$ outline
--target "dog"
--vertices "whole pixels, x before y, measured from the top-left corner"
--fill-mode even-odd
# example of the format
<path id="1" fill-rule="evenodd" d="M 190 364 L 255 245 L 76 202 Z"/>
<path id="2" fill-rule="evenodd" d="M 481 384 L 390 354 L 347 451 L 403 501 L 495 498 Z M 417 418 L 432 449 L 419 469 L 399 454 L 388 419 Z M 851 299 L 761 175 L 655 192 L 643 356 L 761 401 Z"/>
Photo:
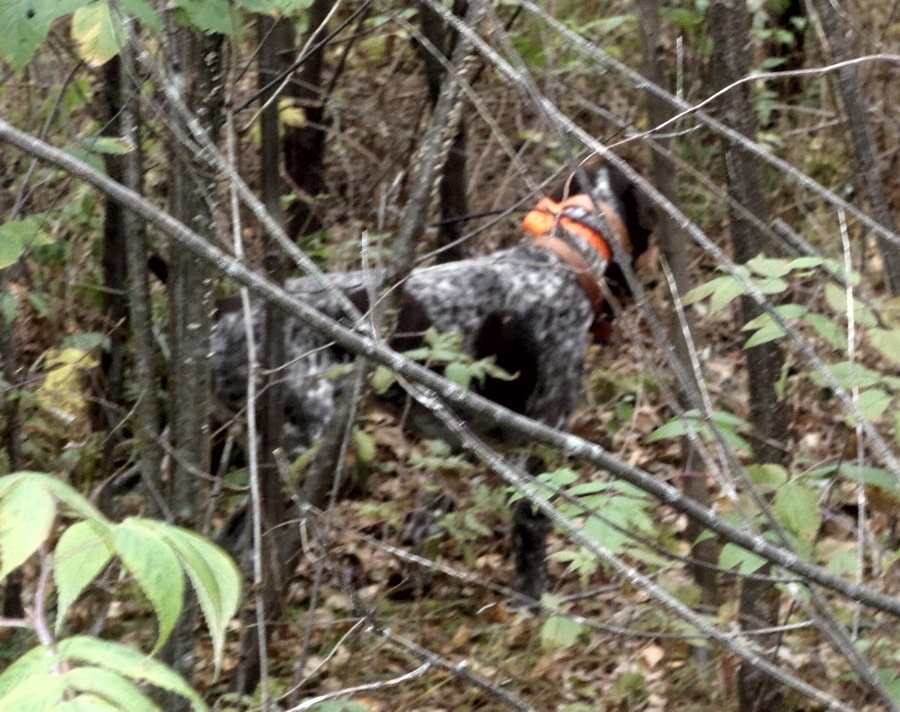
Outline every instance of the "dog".
<path id="1" fill-rule="evenodd" d="M 603 293 L 624 297 L 629 290 L 614 255 L 624 253 L 634 262 L 648 251 L 653 224 L 653 209 L 622 173 L 599 159 L 591 159 L 528 212 L 521 224 L 530 242 L 481 256 L 414 270 L 400 287 L 399 312 L 392 346 L 401 352 L 418 346 L 429 327 L 441 333 L 460 332 L 463 351 L 474 359 L 493 358 L 495 365 L 514 378 L 488 376 L 473 388 L 497 403 L 556 428 L 564 428 L 577 403 L 589 340 L 607 344 L 614 338 L 613 315 Z M 283 450 L 294 459 L 319 440 L 333 415 L 337 397 L 347 378 L 328 376 L 350 356 L 291 317 L 285 323 L 284 410 Z M 220 315 L 212 337 L 212 369 L 215 394 L 229 413 L 236 413 L 246 405 L 247 354 L 242 313 L 237 310 Z M 538 600 L 544 591 L 546 539 L 550 524 L 524 500 L 514 509 L 513 538 L 516 575 L 512 588 L 527 599 Z M 335 319 L 349 319 L 333 290 L 345 294 L 359 311 L 365 313 L 384 275 L 378 272 L 360 271 L 324 275 L 330 290 L 311 277 L 289 279 L 285 286 L 292 295 Z M 256 341 L 261 341 L 261 304 L 251 307 Z M 490 431 L 490 424 L 470 423 L 477 432 Z M 622 251 L 611 248 L 614 239 Z"/>

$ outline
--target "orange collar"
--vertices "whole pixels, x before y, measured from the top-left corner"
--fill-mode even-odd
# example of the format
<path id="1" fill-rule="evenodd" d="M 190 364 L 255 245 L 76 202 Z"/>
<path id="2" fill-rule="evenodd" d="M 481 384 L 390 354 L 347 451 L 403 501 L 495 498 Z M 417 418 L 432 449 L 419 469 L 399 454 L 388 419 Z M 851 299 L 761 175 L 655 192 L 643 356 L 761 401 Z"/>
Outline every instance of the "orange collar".
<path id="1" fill-rule="evenodd" d="M 552 235 L 557 224 L 574 236 L 588 243 L 608 262 L 612 259 L 612 250 L 605 236 L 581 221 L 566 215 L 567 209 L 581 209 L 593 214 L 598 206 L 612 231 L 626 252 L 631 253 L 631 244 L 628 233 L 621 218 L 613 208 L 603 201 L 595 201 L 587 194 L 577 194 L 566 199 L 561 202 L 557 202 L 549 198 L 543 198 L 524 218 L 522 226 L 525 231 L 535 236 Z"/>
<path id="2" fill-rule="evenodd" d="M 597 276 L 593 274 L 584 257 L 564 240 L 554 235 L 557 225 L 575 237 L 588 243 L 607 263 L 613 259 L 612 250 L 605 236 L 574 216 L 565 214 L 567 210 L 584 211 L 595 215 L 598 206 L 614 235 L 628 254 L 632 253 L 630 237 L 619 214 L 610 206 L 601 200 L 596 202 L 585 194 L 578 194 L 559 202 L 544 197 L 524 218 L 522 226 L 525 231 L 535 236 L 533 245 L 552 251 L 572 269 L 592 308 L 594 316 L 590 331 L 597 343 L 608 344 L 615 340 L 615 331 L 605 309 L 605 303 Z"/>

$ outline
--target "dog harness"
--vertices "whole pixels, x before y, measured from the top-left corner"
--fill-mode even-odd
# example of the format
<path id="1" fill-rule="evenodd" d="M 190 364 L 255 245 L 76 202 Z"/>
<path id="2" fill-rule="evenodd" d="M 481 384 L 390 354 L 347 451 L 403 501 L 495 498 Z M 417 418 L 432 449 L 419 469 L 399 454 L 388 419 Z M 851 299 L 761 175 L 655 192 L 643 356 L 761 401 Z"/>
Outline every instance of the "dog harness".
<path id="1" fill-rule="evenodd" d="M 542 199 L 525 217 L 522 223 L 523 230 L 534 236 L 533 245 L 550 250 L 572 269 L 592 308 L 594 319 L 591 325 L 591 333 L 598 343 L 609 344 L 615 339 L 614 329 L 606 313 L 604 300 L 599 281 L 600 275 L 613 256 L 611 246 L 601 230 L 596 218 L 595 201 L 587 194 L 578 194 L 560 202 L 547 198 Z M 626 252 L 631 253 L 630 238 L 621 218 L 615 210 L 603 201 L 596 202 L 614 235 Z M 602 260 L 602 264 L 593 270 L 579 250 L 558 235 L 559 229 L 590 246 Z"/>

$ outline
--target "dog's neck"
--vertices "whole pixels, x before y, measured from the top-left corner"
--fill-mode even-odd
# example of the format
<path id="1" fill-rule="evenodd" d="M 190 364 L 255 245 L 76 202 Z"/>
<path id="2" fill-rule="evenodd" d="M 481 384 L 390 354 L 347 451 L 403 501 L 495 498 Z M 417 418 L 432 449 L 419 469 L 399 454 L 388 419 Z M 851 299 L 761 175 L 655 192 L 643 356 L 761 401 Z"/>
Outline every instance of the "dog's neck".
<path id="1" fill-rule="evenodd" d="M 607 344 L 614 340 L 614 332 L 606 313 L 601 284 L 608 265 L 613 257 L 613 249 L 606 235 L 611 233 L 612 240 L 617 241 L 626 252 L 630 253 L 631 245 L 628 233 L 618 212 L 605 202 L 596 200 L 585 194 L 578 194 L 558 203 L 548 198 L 541 200 L 535 208 L 527 214 L 522 224 L 524 229 L 534 236 L 534 245 L 553 252 L 565 264 L 571 268 L 591 305 L 594 315 L 591 331 L 596 341 Z M 598 219 L 598 208 L 605 220 Z"/>

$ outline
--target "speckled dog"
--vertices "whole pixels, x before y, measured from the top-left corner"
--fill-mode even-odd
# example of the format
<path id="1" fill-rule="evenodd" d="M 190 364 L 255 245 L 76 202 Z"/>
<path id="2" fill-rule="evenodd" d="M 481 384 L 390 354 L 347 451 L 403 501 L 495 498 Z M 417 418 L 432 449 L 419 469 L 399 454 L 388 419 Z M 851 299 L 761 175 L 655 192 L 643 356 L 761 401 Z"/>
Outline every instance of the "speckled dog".
<path id="1" fill-rule="evenodd" d="M 577 402 L 589 338 L 606 344 L 612 337 L 612 315 L 603 298 L 600 283 L 619 296 L 628 293 L 618 265 L 614 262 L 609 241 L 616 240 L 633 261 L 647 251 L 653 216 L 632 184 L 614 169 L 594 159 L 528 213 L 522 226 L 532 237 L 529 243 L 488 255 L 415 270 L 402 287 L 398 325 L 392 345 L 400 351 L 415 347 L 429 326 L 440 332 L 460 331 L 465 352 L 477 359 L 493 356 L 500 367 L 517 377 L 511 381 L 487 378 L 477 391 L 495 402 L 553 427 L 564 428 Z M 349 356 L 294 319 L 285 324 L 285 451 L 293 458 L 312 445 L 325 431 L 344 381 L 325 374 Z M 236 413 L 245 403 L 247 369 L 244 330 L 240 311 L 222 315 L 214 332 L 212 360 L 216 395 L 229 410 Z M 514 513 L 513 539 L 516 561 L 515 590 L 535 600 L 543 593 L 545 546 L 548 523 L 525 502 Z M 382 275 L 352 272 L 327 275 L 327 280 L 364 312 Z M 285 286 L 294 296 L 338 320 L 346 317 L 334 296 L 310 277 L 289 280 Z M 259 305 L 253 311 L 259 340 Z M 596 217 L 601 210 L 609 230 Z"/>

